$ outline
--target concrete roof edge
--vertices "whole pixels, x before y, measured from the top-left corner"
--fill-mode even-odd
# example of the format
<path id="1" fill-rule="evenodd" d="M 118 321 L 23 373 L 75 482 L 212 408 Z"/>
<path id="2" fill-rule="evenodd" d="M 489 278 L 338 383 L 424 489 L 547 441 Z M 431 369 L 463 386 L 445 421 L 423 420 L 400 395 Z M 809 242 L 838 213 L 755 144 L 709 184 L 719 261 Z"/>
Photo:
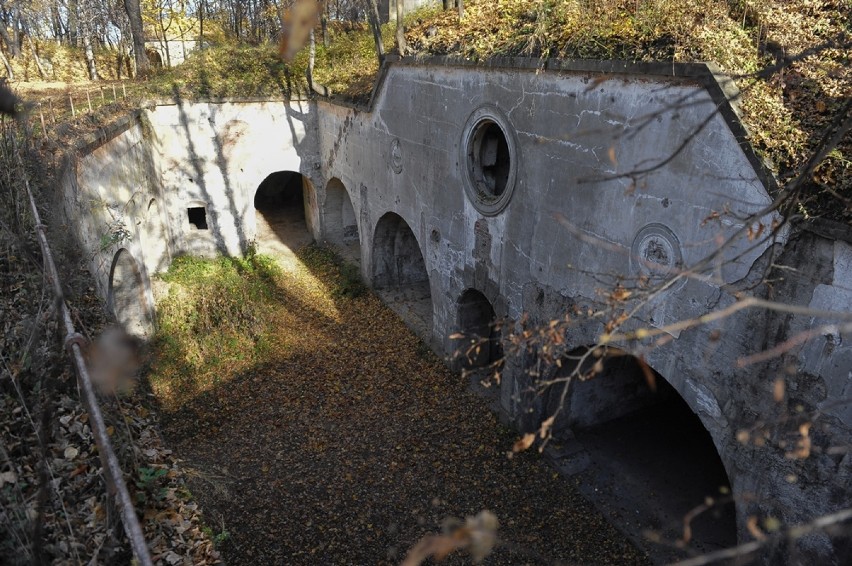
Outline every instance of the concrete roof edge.
<path id="1" fill-rule="evenodd" d="M 107 142 L 128 130 L 138 121 L 143 111 L 142 109 L 134 109 L 110 122 L 98 127 L 96 131 L 84 135 L 73 145 L 73 149 L 79 154 L 86 155 Z"/>
<path id="2" fill-rule="evenodd" d="M 388 54 L 381 65 L 369 99 L 365 104 L 346 102 L 334 98 L 326 99 L 331 103 L 353 109 L 372 112 L 379 97 L 390 67 L 394 65 L 417 66 L 459 67 L 485 69 L 507 69 L 537 71 L 572 72 L 637 75 L 673 79 L 687 79 L 697 81 L 707 90 L 762 185 L 769 194 L 774 194 L 779 187 L 776 177 L 748 140 L 748 132 L 741 120 L 740 107 L 741 93 L 732 77 L 723 73 L 715 63 L 703 62 L 687 63 L 665 62 L 639 62 L 620 60 L 550 59 L 514 57 L 495 57 L 480 61 L 450 56 L 417 56 L 401 57 L 396 54 Z"/>

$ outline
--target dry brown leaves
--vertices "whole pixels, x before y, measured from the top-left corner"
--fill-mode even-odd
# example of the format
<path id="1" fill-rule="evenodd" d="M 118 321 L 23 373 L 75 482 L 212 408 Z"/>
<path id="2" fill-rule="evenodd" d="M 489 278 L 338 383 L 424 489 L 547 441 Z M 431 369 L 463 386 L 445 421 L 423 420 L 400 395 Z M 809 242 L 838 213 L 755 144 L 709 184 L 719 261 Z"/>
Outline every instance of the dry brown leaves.
<path id="1" fill-rule="evenodd" d="M 502 428 L 483 400 L 468 392 L 466 381 L 447 370 L 372 292 L 356 297 L 342 296 L 339 268 L 315 248 L 299 253 L 305 264 L 282 278 L 286 286 L 269 316 L 281 323 L 273 326 L 272 346 L 254 366 L 220 374 L 220 382 L 172 404 L 162 420 L 169 447 L 194 470 L 190 485 L 211 524 L 231 535 L 220 548 L 228 564 L 399 564 L 419 540 L 441 530 L 445 516 L 465 517 L 486 508 L 501 518 L 500 539 L 550 557 L 587 563 L 643 563 L 643 559 L 573 489 L 530 451 L 506 458 L 513 434 Z M 451 548 L 484 548 L 488 545 L 473 536 L 489 530 L 457 522 L 423 543 L 414 556 L 443 554 Z M 519 564 L 519 557 L 506 545 L 500 545 L 487 557 L 490 564 Z M 449 564 L 465 563 L 464 552 L 447 556 Z"/>
<path id="2" fill-rule="evenodd" d="M 4 216 L 14 208 L 0 207 L 3 223 L 0 227 L 0 563 L 113 564 L 130 562 L 129 548 L 112 498 L 108 495 L 87 412 L 80 402 L 74 374 L 63 351 L 50 292 L 44 285 L 40 257 L 25 218 L 19 232 L 9 232 L 16 220 Z M 146 536 L 160 564 L 213 564 L 219 560 L 211 541 L 201 530 L 200 514 L 183 484 L 183 472 L 160 441 L 157 418 L 150 409 L 150 399 L 142 388 L 132 388 L 128 375 L 117 375 L 115 361 L 106 358 L 122 350 L 113 349 L 97 363 L 109 391 L 122 390 L 119 397 L 112 394 L 102 396 L 102 406 L 111 440 L 121 461 L 127 483 L 138 503 L 137 512 L 143 517 Z M 66 271 L 70 300 L 79 328 L 102 328 L 107 325 L 100 302 L 88 284 L 86 271 L 76 267 Z M 160 474 L 153 470 L 164 470 L 155 480 L 140 482 L 141 475 Z"/>

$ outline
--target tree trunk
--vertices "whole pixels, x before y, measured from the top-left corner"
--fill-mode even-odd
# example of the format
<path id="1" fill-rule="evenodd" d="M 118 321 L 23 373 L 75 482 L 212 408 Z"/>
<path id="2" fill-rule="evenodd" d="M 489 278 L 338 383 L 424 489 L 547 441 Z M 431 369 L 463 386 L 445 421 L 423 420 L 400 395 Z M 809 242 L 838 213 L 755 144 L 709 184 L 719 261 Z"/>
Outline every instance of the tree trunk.
<path id="1" fill-rule="evenodd" d="M 51 20 L 51 26 L 53 31 L 54 37 L 57 41 L 61 42 L 64 33 L 61 16 L 60 17 L 59 9 L 57 5 L 53 4 L 50 8 Z"/>
<path id="2" fill-rule="evenodd" d="M 68 0 L 68 41 L 70 45 L 76 47 L 78 44 L 80 24 L 79 23 L 79 9 L 77 0 Z"/>
<path id="3" fill-rule="evenodd" d="M 150 72 L 150 66 L 145 49 L 145 44 L 141 12 L 140 4 L 139 0 L 124 0 L 125 10 L 128 16 L 133 44 L 134 57 L 136 64 L 136 69 L 137 77 L 144 77 Z"/>
<path id="4" fill-rule="evenodd" d="M 399 55 L 404 56 L 407 50 L 407 46 L 404 31 L 404 0 L 396 0 L 396 38 Z"/>
<path id="5" fill-rule="evenodd" d="M 328 11 L 329 9 L 327 5 L 325 10 L 323 12 L 321 18 L 321 26 L 322 38 L 324 47 L 328 48 L 330 44 L 330 40 L 328 26 Z"/>
<path id="6" fill-rule="evenodd" d="M 376 4 L 376 0 L 367 0 L 367 17 L 373 34 L 376 47 L 376 51 L 380 67 L 384 60 L 384 52 L 381 34 L 381 28 L 379 22 L 379 16 Z"/>
<path id="7" fill-rule="evenodd" d="M 9 55 L 12 59 L 20 55 L 20 50 L 18 45 L 10 36 L 7 30 L 4 25 L 0 24 L 0 37 L 6 45 L 8 50 Z"/>
<path id="8" fill-rule="evenodd" d="M 10 81 L 14 80 L 14 71 L 4 53 L 0 49 L 0 59 L 6 69 L 7 77 Z"/>
<path id="9" fill-rule="evenodd" d="M 388 23 L 390 20 L 390 0 L 378 0 L 377 9 L 378 17 L 378 21 L 382 24 Z"/>
<path id="10" fill-rule="evenodd" d="M 461 20 L 464 16 L 464 0 L 457 0 L 458 11 L 459 19 Z"/>
<path id="11" fill-rule="evenodd" d="M 39 56 L 36 50 L 36 47 L 31 37 L 27 34 L 27 40 L 30 46 L 31 52 L 38 71 L 41 78 L 45 79 L 47 74 L 43 66 Z"/>
<path id="12" fill-rule="evenodd" d="M 310 90 L 313 91 L 314 86 L 313 79 L 313 74 L 315 65 L 316 47 L 315 34 L 312 28 L 309 34 L 309 62 L 307 71 L 308 85 Z"/>
<path id="13" fill-rule="evenodd" d="M 84 53 L 90 80 L 93 81 L 98 81 L 98 76 L 97 69 L 92 46 L 91 40 L 88 29 L 83 29 L 81 35 L 81 37 L 84 49 Z"/>

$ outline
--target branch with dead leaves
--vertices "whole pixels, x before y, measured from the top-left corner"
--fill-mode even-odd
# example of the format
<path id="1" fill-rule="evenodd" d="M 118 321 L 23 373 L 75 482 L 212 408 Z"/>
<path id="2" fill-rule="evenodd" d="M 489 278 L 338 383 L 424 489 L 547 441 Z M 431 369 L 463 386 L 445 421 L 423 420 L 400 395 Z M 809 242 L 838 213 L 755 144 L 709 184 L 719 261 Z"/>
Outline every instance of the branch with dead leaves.
<path id="1" fill-rule="evenodd" d="M 459 550 L 467 550 L 473 558 L 474 563 L 481 563 L 492 551 L 497 543 L 497 532 L 499 525 L 496 515 L 489 511 L 483 510 L 475 516 L 468 516 L 463 523 L 457 519 L 449 519 L 444 526 L 444 533 L 440 535 L 430 535 L 423 538 L 410 550 L 401 566 L 418 566 L 431 557 L 439 562 L 452 553 Z"/>

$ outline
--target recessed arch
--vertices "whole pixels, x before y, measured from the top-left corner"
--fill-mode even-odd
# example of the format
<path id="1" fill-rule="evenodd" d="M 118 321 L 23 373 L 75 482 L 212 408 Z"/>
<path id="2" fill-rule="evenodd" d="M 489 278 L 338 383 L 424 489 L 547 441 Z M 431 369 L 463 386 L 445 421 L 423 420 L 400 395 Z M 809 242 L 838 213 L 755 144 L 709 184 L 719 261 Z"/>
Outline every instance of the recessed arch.
<path id="1" fill-rule="evenodd" d="M 468 289 L 462 293 L 457 302 L 459 335 L 461 333 L 457 350 L 463 366 L 468 369 L 490 367 L 500 362 L 503 357 L 503 352 L 501 338 L 501 330 L 493 306 L 483 293 L 475 289 Z"/>
<path id="2" fill-rule="evenodd" d="M 308 228 L 309 197 L 313 192 L 313 188 L 309 180 L 300 173 L 292 171 L 278 171 L 267 176 L 259 185 L 255 193 L 253 202 L 256 215 L 256 224 L 257 230 L 256 239 L 259 250 L 269 253 L 290 252 L 312 242 L 313 238 Z"/>
<path id="3" fill-rule="evenodd" d="M 348 259 L 354 261 L 360 261 L 360 239 L 358 221 L 350 196 L 345 186 L 340 179 L 334 178 L 327 183 L 325 197 L 323 205 L 324 227 L 324 238 L 333 245 Z"/>
<path id="4" fill-rule="evenodd" d="M 406 221 L 396 213 L 388 212 L 379 219 L 375 228 L 372 247 L 371 283 L 385 302 L 403 318 L 422 339 L 427 340 L 431 337 L 432 319 L 432 303 L 429 276 L 418 240 Z"/>
<path id="5" fill-rule="evenodd" d="M 153 332 L 153 317 L 146 297 L 145 286 L 140 267 L 138 262 L 127 249 L 123 248 L 114 255 L 110 271 L 108 293 L 108 305 L 114 316 L 128 334 L 142 338 L 148 338 Z"/>
<path id="6" fill-rule="evenodd" d="M 710 498 L 717 502 L 713 509 L 694 518 L 691 523 L 692 534 L 689 549 L 699 552 L 707 552 L 735 545 L 737 541 L 736 507 L 731 497 L 732 485 L 716 444 L 701 418 L 665 377 L 634 356 L 617 348 L 582 347 L 571 351 L 560 359 L 561 366 L 549 377 L 551 385 L 543 391 L 543 419 L 558 413 L 554 426 L 554 438 L 570 438 L 579 443 L 593 464 L 593 471 L 587 475 L 595 489 L 593 497 L 612 498 L 605 506 L 623 506 L 631 515 L 633 524 L 644 523 L 639 530 L 646 529 L 659 533 L 663 540 L 676 540 L 682 536 L 684 516 Z"/>

